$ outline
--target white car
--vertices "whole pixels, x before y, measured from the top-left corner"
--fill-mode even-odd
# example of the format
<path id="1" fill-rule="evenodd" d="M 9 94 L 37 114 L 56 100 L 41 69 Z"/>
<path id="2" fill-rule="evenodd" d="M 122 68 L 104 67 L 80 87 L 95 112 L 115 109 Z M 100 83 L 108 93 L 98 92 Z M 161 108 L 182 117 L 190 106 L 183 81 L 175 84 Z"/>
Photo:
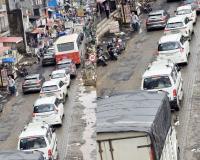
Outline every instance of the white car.
<path id="1" fill-rule="evenodd" d="M 57 70 L 53 71 L 51 75 L 50 76 L 51 79 L 58 79 L 62 81 L 69 87 L 70 85 L 70 81 L 71 83 L 70 78 L 70 73 L 67 71 L 63 69 L 59 69 L 61 70 Z"/>
<path id="2" fill-rule="evenodd" d="M 62 103 L 59 99 L 54 96 L 50 97 L 46 97 L 37 99 L 35 103 L 34 102 L 33 111 L 33 121 L 43 121 L 49 124 L 50 125 L 58 125 L 56 124 L 62 125 L 63 115 L 64 117 L 64 108 Z"/>
<path id="3" fill-rule="evenodd" d="M 188 59 L 190 52 L 190 45 L 188 39 L 188 37 L 186 37 L 179 33 L 180 34 L 176 34 L 166 35 L 161 37 L 158 43 L 158 57 L 159 57 L 172 60 L 172 61 L 177 64 L 182 63 L 188 64 Z"/>
<path id="4" fill-rule="evenodd" d="M 169 19 L 165 28 L 164 32 L 165 36 L 167 34 L 172 34 L 181 33 L 185 36 L 190 38 L 191 39 L 193 32 L 194 34 L 193 24 L 192 19 L 191 21 L 188 17 L 182 16 L 177 16 L 175 17 L 169 18 Z"/>
<path id="5" fill-rule="evenodd" d="M 19 137 L 18 144 L 18 150 L 27 151 L 38 151 L 42 152 L 46 160 L 55 160 L 58 158 L 57 139 L 55 132 L 50 127 L 47 123 L 41 122 L 32 122 L 25 126 L 23 131 L 22 132 Z"/>
<path id="6" fill-rule="evenodd" d="M 60 100 L 62 100 L 64 103 L 66 99 L 66 97 L 68 94 L 67 85 L 62 82 L 62 81 L 58 79 L 53 79 L 55 80 L 50 80 L 43 83 L 40 93 L 40 97 L 44 97 L 55 96 Z"/>
<path id="7" fill-rule="evenodd" d="M 193 24 L 195 24 L 197 20 L 197 15 L 195 10 L 193 10 L 191 5 L 186 5 L 178 7 L 176 11 L 175 10 L 175 15 L 178 16 L 188 17 L 188 18 L 192 20 Z"/>
<path id="8" fill-rule="evenodd" d="M 181 105 L 181 102 L 183 98 L 183 81 L 179 67 L 172 62 L 172 61 L 164 59 L 158 59 L 151 64 L 145 72 L 142 77 L 141 90 L 152 91 L 163 91 L 167 93 L 170 101 L 171 108 L 177 110 L 179 110 Z"/>

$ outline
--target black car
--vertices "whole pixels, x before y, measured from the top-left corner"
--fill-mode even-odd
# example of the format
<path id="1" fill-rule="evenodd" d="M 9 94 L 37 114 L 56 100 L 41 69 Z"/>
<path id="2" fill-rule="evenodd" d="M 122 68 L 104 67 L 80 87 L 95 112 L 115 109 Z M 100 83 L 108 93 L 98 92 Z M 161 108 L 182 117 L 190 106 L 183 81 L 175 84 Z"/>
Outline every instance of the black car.
<path id="1" fill-rule="evenodd" d="M 42 152 L 36 151 L 25 151 L 27 152 L 21 151 L 0 151 L 0 160 L 45 160 Z"/>
<path id="2" fill-rule="evenodd" d="M 56 63 L 55 54 L 51 53 L 53 52 L 49 52 L 46 54 L 44 54 L 44 56 L 42 60 L 42 64 L 43 66 L 48 65 L 55 65 Z"/>
<path id="3" fill-rule="evenodd" d="M 156 10 L 158 11 L 154 11 L 150 12 L 146 21 L 146 28 L 148 32 L 151 29 L 160 29 L 160 28 L 164 29 L 168 20 L 170 17 L 170 15 L 164 10 Z"/>
<path id="4" fill-rule="evenodd" d="M 45 78 L 40 74 L 31 74 L 33 75 L 29 75 L 24 78 L 24 81 L 22 85 L 22 90 L 24 94 L 28 92 L 39 92 L 41 89 L 42 85 L 45 80 Z"/>

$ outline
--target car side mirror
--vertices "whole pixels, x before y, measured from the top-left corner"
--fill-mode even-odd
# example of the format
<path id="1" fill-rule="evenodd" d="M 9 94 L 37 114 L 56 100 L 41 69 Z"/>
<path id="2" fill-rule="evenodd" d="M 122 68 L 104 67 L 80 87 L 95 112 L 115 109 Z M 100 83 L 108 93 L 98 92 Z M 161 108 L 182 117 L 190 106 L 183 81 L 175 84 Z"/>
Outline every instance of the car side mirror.
<path id="1" fill-rule="evenodd" d="M 53 134 L 56 130 L 53 126 L 52 129 Z"/>
<path id="2" fill-rule="evenodd" d="M 181 69 L 177 64 L 176 66 L 178 73 Z"/>

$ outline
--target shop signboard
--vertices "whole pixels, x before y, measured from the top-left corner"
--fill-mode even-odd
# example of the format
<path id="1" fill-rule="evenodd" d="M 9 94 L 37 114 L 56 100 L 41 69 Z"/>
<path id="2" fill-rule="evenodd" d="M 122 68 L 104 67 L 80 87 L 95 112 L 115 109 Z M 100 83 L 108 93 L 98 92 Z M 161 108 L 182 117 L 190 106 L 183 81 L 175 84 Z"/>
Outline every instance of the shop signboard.
<path id="1" fill-rule="evenodd" d="M 6 69 L 2 69 L 1 72 L 1 79 L 0 84 L 2 87 L 6 87 L 7 85 L 7 78 L 8 74 L 7 76 L 7 70 Z"/>

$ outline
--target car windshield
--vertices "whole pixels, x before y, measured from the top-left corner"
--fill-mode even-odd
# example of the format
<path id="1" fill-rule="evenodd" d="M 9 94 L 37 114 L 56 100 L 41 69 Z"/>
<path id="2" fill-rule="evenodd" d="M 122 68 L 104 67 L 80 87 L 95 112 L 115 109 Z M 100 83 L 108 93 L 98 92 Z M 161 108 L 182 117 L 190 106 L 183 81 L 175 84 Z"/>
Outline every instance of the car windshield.
<path id="1" fill-rule="evenodd" d="M 28 138 L 24 138 L 20 140 L 20 150 L 30 150 L 34 149 L 45 148 L 47 145 L 45 141 L 44 137 L 26 137 Z"/>
<path id="2" fill-rule="evenodd" d="M 158 45 L 158 51 L 163 51 L 174 50 L 180 48 L 180 46 L 178 42 L 165 42 L 167 43 L 162 43 Z"/>
<path id="3" fill-rule="evenodd" d="M 42 104 L 40 105 L 34 106 L 34 113 L 38 113 L 49 112 L 54 111 L 54 104 Z"/>
<path id="4" fill-rule="evenodd" d="M 25 79 L 25 84 L 28 83 L 34 83 L 39 79 L 36 77 L 28 77 L 26 78 Z"/>
<path id="5" fill-rule="evenodd" d="M 42 91 L 44 92 L 48 91 L 46 92 L 50 91 L 54 91 L 58 89 L 57 85 L 52 85 L 50 86 L 46 86 L 42 87 Z"/>
<path id="6" fill-rule="evenodd" d="M 185 25 L 181 22 L 178 22 L 174 23 L 168 23 L 166 27 L 167 28 L 176 28 L 183 27 Z"/>
<path id="7" fill-rule="evenodd" d="M 58 52 L 61 52 L 74 50 L 74 42 L 69 42 L 67 43 L 57 44 Z"/>
<path id="8" fill-rule="evenodd" d="M 57 64 L 57 68 L 59 69 L 66 68 L 70 66 L 70 63 L 64 63 L 62 64 Z"/>
<path id="9" fill-rule="evenodd" d="M 149 77 L 144 79 L 143 85 L 143 89 L 146 90 L 159 89 L 171 87 L 171 83 L 169 77 L 167 76 L 156 76 L 154 77 Z"/>
<path id="10" fill-rule="evenodd" d="M 52 79 L 61 78 L 65 77 L 65 74 L 63 73 L 54 73 L 56 74 L 52 74 L 51 77 Z"/>
<path id="11" fill-rule="evenodd" d="M 176 12 L 177 15 L 181 15 L 190 14 L 192 11 L 189 9 L 182 9 L 184 10 L 180 10 Z"/>

